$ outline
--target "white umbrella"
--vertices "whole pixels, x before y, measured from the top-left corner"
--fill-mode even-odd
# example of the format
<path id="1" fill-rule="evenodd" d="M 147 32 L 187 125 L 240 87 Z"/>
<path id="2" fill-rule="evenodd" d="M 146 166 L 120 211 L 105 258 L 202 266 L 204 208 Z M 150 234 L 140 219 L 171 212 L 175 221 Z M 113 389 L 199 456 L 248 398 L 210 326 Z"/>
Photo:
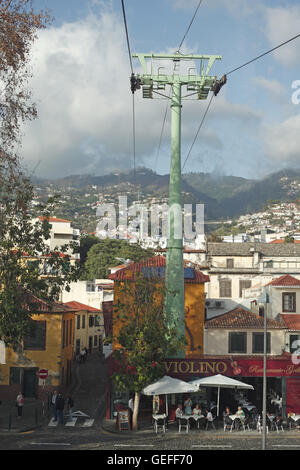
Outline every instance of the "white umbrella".
<path id="1" fill-rule="evenodd" d="M 219 416 L 219 408 L 220 388 L 232 388 L 243 389 L 254 390 L 253 386 L 239 381 L 235 379 L 221 375 L 222 374 L 218 374 L 213 376 L 203 378 L 195 379 L 189 382 L 190 384 L 198 387 L 198 389 L 201 387 L 214 387 L 218 388 L 217 416 Z"/>
<path id="2" fill-rule="evenodd" d="M 198 391 L 198 386 L 190 383 L 185 382 L 181 380 L 173 378 L 169 376 L 164 376 L 156 382 L 145 387 L 142 391 L 143 394 L 148 395 L 164 395 L 182 393 L 192 393 Z M 168 414 L 167 396 L 166 398 L 166 414 Z"/>

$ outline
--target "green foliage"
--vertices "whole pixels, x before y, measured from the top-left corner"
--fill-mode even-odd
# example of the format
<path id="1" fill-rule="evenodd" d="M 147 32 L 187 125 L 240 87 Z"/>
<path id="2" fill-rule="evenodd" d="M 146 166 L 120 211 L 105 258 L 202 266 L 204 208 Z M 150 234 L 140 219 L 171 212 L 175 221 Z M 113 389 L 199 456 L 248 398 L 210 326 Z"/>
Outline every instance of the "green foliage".
<path id="1" fill-rule="evenodd" d="M 129 259 L 135 262 L 139 262 L 143 259 L 154 256 L 154 251 L 150 249 L 145 249 L 137 244 L 129 244 L 126 240 L 110 239 L 96 239 L 99 241 L 93 245 L 88 252 L 87 257 L 81 277 L 82 279 L 89 280 L 97 278 L 107 278 L 110 273 L 109 268 L 124 263 L 118 258 L 125 259 Z"/>
<path id="2" fill-rule="evenodd" d="M 185 338 L 178 338 L 176 325 L 171 327 L 167 317 L 163 310 L 163 305 L 165 294 L 165 288 L 160 280 L 154 277 L 150 278 L 144 278 L 140 276 L 133 282 L 125 282 L 121 290 L 123 301 L 114 306 L 116 317 L 123 325 L 116 339 L 122 348 L 115 351 L 113 356 L 119 365 L 119 371 L 113 374 L 112 378 L 117 388 L 121 390 L 128 390 L 132 392 L 140 392 L 145 386 L 164 376 L 164 367 L 163 362 L 166 357 L 171 356 L 180 351 L 185 343 Z"/>
<path id="3" fill-rule="evenodd" d="M 61 289 L 68 286 L 69 282 L 78 279 L 78 267 L 70 264 L 70 256 L 67 252 L 71 245 L 67 245 L 57 250 L 52 250 L 47 246 L 46 241 L 50 236 L 50 225 L 48 220 L 55 204 L 55 197 L 37 209 L 44 218 L 33 223 L 31 205 L 33 198 L 33 188 L 27 179 L 20 175 L 17 181 L 15 176 L 13 179 L 1 178 L 0 207 L 0 277 L 1 281 L 0 294 L 0 337 L 6 344 L 16 347 L 21 342 L 29 327 L 31 315 L 40 311 L 36 298 L 51 302 L 58 300 Z M 43 277 L 41 269 L 46 262 L 49 275 Z"/>

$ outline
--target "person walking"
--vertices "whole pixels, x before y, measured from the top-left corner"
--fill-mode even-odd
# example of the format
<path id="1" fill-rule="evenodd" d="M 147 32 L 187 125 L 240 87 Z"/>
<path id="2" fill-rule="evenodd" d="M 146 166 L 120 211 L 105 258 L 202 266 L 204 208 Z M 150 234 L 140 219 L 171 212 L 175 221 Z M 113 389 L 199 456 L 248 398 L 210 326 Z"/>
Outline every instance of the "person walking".
<path id="1" fill-rule="evenodd" d="M 58 424 L 63 424 L 63 413 L 65 405 L 65 400 L 62 394 L 60 393 L 59 393 L 56 399 L 56 408 L 57 412 Z"/>
<path id="2" fill-rule="evenodd" d="M 16 399 L 16 404 L 18 412 L 18 418 L 21 418 L 22 416 L 23 409 L 24 403 L 24 397 L 22 393 L 20 391 Z"/>
<path id="3" fill-rule="evenodd" d="M 53 393 L 51 395 L 51 404 L 53 413 L 53 417 L 54 421 L 57 421 L 57 414 L 56 405 L 57 391 L 53 391 Z"/>
<path id="4" fill-rule="evenodd" d="M 73 413 L 74 402 L 71 395 L 72 394 L 68 394 L 67 399 L 67 409 L 69 413 L 69 420 L 71 421 L 73 420 L 72 411 Z"/>
<path id="5" fill-rule="evenodd" d="M 80 362 L 83 363 L 85 362 L 86 356 L 86 348 L 85 348 L 81 350 L 80 353 Z"/>

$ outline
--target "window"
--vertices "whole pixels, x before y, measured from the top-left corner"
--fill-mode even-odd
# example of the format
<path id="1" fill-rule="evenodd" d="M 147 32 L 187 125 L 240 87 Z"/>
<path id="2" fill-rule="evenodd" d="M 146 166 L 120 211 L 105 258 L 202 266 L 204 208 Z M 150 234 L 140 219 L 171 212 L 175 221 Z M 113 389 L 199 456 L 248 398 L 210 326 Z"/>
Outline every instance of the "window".
<path id="1" fill-rule="evenodd" d="M 230 258 L 232 259 L 226 259 L 226 267 L 229 269 L 234 268 L 234 259 Z"/>
<path id="2" fill-rule="evenodd" d="M 100 324 L 100 315 L 96 315 L 95 318 L 95 326 L 98 326 L 99 328 Z"/>
<path id="3" fill-rule="evenodd" d="M 12 385 L 21 384 L 22 380 L 22 369 L 17 367 L 10 367 L 10 385 Z"/>
<path id="4" fill-rule="evenodd" d="M 66 347 L 65 346 L 65 320 L 63 320 L 62 331 L 62 348 Z"/>
<path id="5" fill-rule="evenodd" d="M 252 338 L 252 352 L 255 353 L 264 353 L 264 333 L 253 333 Z M 267 353 L 270 353 L 271 347 L 270 348 L 271 342 L 271 335 L 268 331 L 267 336 Z"/>
<path id="6" fill-rule="evenodd" d="M 282 293 L 282 311 L 285 312 L 296 312 L 296 293 Z"/>
<path id="7" fill-rule="evenodd" d="M 239 283 L 239 288 L 240 294 L 239 292 L 239 297 L 243 297 L 243 289 L 247 289 L 251 287 L 251 280 L 240 280 Z"/>
<path id="8" fill-rule="evenodd" d="M 46 348 L 46 321 L 31 321 L 30 326 L 29 334 L 24 337 L 24 349 L 29 350 L 45 350 Z"/>
<path id="9" fill-rule="evenodd" d="M 94 318 L 91 314 L 89 317 L 89 327 L 93 327 L 94 325 Z"/>
<path id="10" fill-rule="evenodd" d="M 80 339 L 77 339 L 76 342 L 76 355 L 80 353 Z"/>
<path id="11" fill-rule="evenodd" d="M 77 327 L 76 325 L 77 329 L 80 329 L 80 315 L 76 315 Z"/>
<path id="12" fill-rule="evenodd" d="M 83 315 L 82 318 L 82 329 L 86 328 L 85 327 L 85 315 Z"/>
<path id="13" fill-rule="evenodd" d="M 245 332 L 232 332 L 230 333 L 229 334 L 229 353 L 246 353 L 247 347 L 247 336 Z"/>
<path id="14" fill-rule="evenodd" d="M 94 336 L 94 347 L 96 347 L 98 343 L 98 336 Z"/>
<path id="15" fill-rule="evenodd" d="M 296 351 L 296 350 L 300 348 L 300 335 L 290 335 L 289 338 L 289 347 L 290 353 L 292 353 Z"/>
<path id="16" fill-rule="evenodd" d="M 224 279 L 219 281 L 220 297 L 231 297 L 231 280 Z"/>
<path id="17" fill-rule="evenodd" d="M 66 324 L 65 339 L 65 344 L 67 347 L 69 343 L 68 342 L 68 338 L 69 340 L 68 336 L 69 326 L 69 322 L 70 321 L 66 320 Z"/>
<path id="18" fill-rule="evenodd" d="M 69 335 L 69 343 L 71 346 L 72 342 L 72 319 L 70 319 Z"/>

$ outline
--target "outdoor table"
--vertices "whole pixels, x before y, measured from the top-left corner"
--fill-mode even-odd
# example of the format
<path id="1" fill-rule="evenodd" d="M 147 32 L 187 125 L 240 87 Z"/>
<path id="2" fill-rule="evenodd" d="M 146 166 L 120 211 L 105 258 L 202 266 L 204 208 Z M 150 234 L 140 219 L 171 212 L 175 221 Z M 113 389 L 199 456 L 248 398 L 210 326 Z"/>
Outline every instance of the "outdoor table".
<path id="1" fill-rule="evenodd" d="M 162 423 L 163 429 L 164 433 L 165 432 L 165 428 L 167 415 L 165 414 L 153 414 L 152 416 L 154 420 L 154 429 L 157 434 L 158 430 L 158 420 L 163 420 L 163 425 Z"/>
<path id="2" fill-rule="evenodd" d="M 154 414 L 152 415 L 153 419 L 157 420 L 162 419 L 164 419 L 168 416 L 165 414 Z"/>
<path id="3" fill-rule="evenodd" d="M 290 418 L 292 418 L 295 422 L 299 420 L 300 418 L 300 414 L 294 414 L 296 415 L 291 415 Z"/>
<path id="4" fill-rule="evenodd" d="M 232 421 L 231 431 L 233 428 L 234 426 L 235 428 L 235 421 L 238 420 L 242 423 L 243 422 L 240 416 L 238 416 L 234 414 L 235 415 L 229 415 L 229 417 Z"/>
<path id="5" fill-rule="evenodd" d="M 198 430 L 199 428 L 199 422 L 201 419 L 205 419 L 205 416 L 203 415 L 193 414 L 192 413 L 191 418 L 193 418 L 197 424 Z"/>

